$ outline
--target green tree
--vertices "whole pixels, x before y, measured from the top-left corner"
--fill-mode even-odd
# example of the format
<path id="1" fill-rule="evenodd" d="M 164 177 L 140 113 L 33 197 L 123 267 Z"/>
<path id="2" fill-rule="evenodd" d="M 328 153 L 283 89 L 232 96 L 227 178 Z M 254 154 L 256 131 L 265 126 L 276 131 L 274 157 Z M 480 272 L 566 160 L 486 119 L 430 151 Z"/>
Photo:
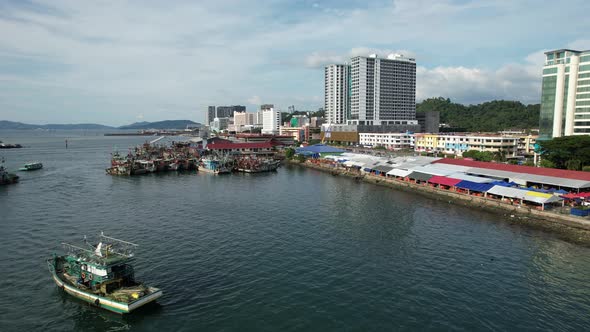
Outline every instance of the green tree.
<path id="1" fill-rule="evenodd" d="M 549 168 L 554 168 L 557 166 L 551 161 L 546 159 L 542 159 L 540 163 L 540 167 Z"/>
<path id="2" fill-rule="evenodd" d="M 300 154 L 298 154 L 297 156 L 296 154 L 296 159 L 297 161 L 302 163 L 305 162 L 306 159 L 304 155 Z"/>
<path id="3" fill-rule="evenodd" d="M 448 98 L 439 97 L 427 99 L 416 105 L 416 112 L 440 111 L 440 122 L 448 125 L 454 128 L 460 128 L 466 131 L 470 131 L 491 132 L 513 128 L 517 123 L 518 129 L 525 129 L 538 128 L 539 122 L 540 104 L 526 105 L 516 101 L 511 101 L 497 100 L 475 105 L 465 105 L 454 103 Z"/>
<path id="4" fill-rule="evenodd" d="M 288 159 L 294 158 L 293 157 L 295 153 L 295 150 L 292 148 L 287 148 L 285 151 L 285 157 Z"/>
<path id="5" fill-rule="evenodd" d="M 590 136 L 586 135 L 576 135 L 572 136 L 558 137 L 551 140 L 539 141 L 541 155 L 543 159 L 552 162 L 555 168 L 568 169 L 581 169 L 585 166 L 590 166 Z"/>

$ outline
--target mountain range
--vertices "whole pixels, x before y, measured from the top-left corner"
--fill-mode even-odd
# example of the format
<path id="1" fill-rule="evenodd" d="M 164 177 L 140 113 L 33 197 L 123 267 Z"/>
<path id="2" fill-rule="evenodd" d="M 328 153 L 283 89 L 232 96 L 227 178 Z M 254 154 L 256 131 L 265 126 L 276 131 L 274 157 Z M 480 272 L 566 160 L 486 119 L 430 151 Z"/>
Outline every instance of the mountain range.
<path id="1" fill-rule="evenodd" d="M 183 129 L 188 126 L 195 127 L 201 126 L 202 124 L 188 120 L 167 120 L 155 122 L 139 122 L 128 125 L 117 127 L 108 126 L 97 124 L 86 123 L 80 124 L 48 124 L 44 125 L 26 124 L 24 123 L 0 120 L 0 130 L 7 129 L 37 129 L 60 130 L 99 130 L 132 129 L 136 130 L 147 129 Z"/>

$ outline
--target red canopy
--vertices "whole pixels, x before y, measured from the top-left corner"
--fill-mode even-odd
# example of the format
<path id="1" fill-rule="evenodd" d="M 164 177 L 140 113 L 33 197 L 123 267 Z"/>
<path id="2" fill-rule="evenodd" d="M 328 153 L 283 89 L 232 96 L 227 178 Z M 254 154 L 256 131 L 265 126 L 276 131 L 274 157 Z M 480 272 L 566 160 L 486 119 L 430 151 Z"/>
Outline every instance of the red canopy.
<path id="1" fill-rule="evenodd" d="M 454 186 L 458 183 L 462 181 L 463 180 L 442 176 L 433 176 L 427 181 L 431 183 L 444 185 L 449 186 Z"/>
<path id="2" fill-rule="evenodd" d="M 560 196 L 563 198 L 569 199 L 582 198 L 586 198 L 590 197 L 590 192 L 583 192 L 579 193 L 573 193 L 562 195 Z"/>

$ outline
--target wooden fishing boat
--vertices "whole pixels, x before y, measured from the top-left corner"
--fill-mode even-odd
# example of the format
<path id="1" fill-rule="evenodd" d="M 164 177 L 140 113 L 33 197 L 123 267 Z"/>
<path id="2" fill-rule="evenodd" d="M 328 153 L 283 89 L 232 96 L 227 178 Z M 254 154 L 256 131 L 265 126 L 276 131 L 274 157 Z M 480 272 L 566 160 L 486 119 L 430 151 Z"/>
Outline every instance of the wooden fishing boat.
<path id="1" fill-rule="evenodd" d="M 55 254 L 46 261 L 53 279 L 57 286 L 70 295 L 104 309 L 121 314 L 127 314 L 161 297 L 163 293 L 160 289 L 148 286 L 136 281 L 134 277 L 134 270 L 131 264 L 133 257 L 133 250 L 138 246 L 132 243 L 105 236 L 101 233 L 98 244 L 93 245 L 85 241 L 88 249 L 65 243 L 61 243 L 68 253 L 61 256 Z"/>

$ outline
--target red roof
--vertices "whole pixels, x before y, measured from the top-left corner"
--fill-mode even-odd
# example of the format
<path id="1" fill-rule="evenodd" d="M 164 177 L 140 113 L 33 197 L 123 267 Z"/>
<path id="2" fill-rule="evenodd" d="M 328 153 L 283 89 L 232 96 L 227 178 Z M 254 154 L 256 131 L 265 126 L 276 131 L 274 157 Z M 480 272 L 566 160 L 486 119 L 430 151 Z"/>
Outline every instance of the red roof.
<path id="1" fill-rule="evenodd" d="M 580 193 L 571 193 L 563 195 L 560 196 L 567 199 L 583 198 L 587 198 L 590 197 L 590 193 L 588 192 L 582 192 Z"/>
<path id="2" fill-rule="evenodd" d="M 263 142 L 259 143 L 219 143 L 209 144 L 205 147 L 209 150 L 222 150 L 229 149 L 227 150 L 238 149 L 270 149 L 274 146 L 269 142 Z"/>
<path id="3" fill-rule="evenodd" d="M 427 181 L 431 183 L 444 185 L 449 186 L 454 186 L 458 183 L 462 181 L 463 180 L 442 176 L 433 176 Z"/>
<path id="4" fill-rule="evenodd" d="M 512 172 L 518 173 L 522 173 L 554 177 L 572 179 L 590 181 L 590 172 L 575 171 L 549 168 L 542 168 L 530 166 L 513 165 L 489 162 L 484 162 L 461 159 L 451 159 L 446 158 L 435 161 L 434 163 L 438 163 L 463 166 L 469 167 L 489 169 Z"/>

